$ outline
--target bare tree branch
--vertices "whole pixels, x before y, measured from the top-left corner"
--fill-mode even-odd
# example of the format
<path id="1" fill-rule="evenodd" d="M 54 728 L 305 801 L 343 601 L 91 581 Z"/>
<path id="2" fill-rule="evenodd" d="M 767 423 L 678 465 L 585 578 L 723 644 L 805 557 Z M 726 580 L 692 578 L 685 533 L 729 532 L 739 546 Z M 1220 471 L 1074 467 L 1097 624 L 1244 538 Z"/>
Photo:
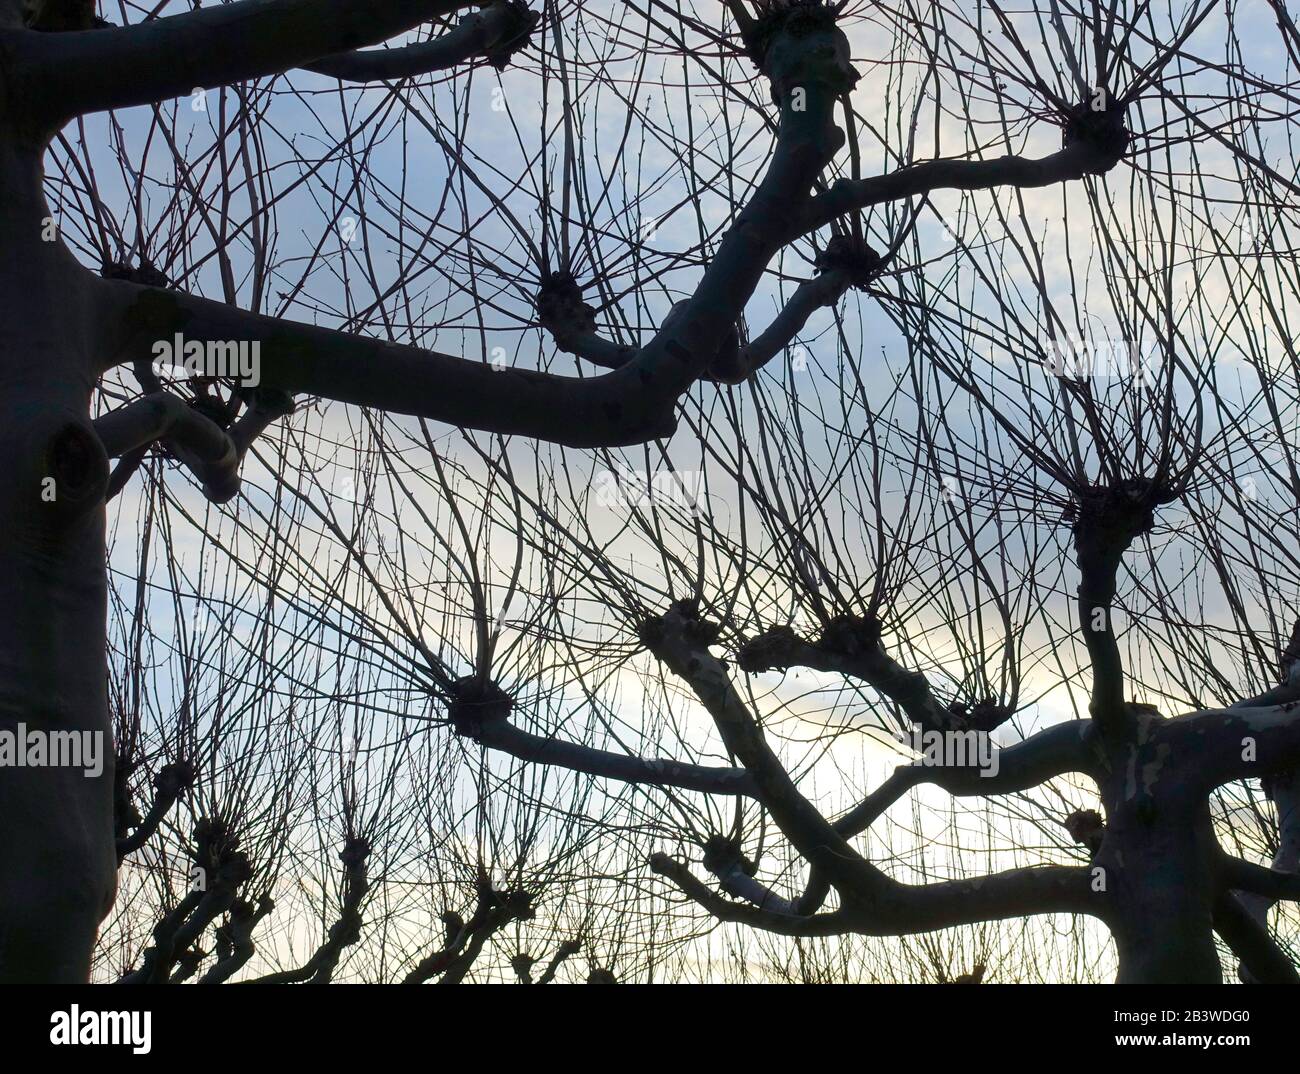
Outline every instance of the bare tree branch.
<path id="1" fill-rule="evenodd" d="M 60 121 L 89 112 L 154 103 L 204 89 L 281 73 L 327 56 L 378 43 L 431 19 L 467 6 L 464 0 L 388 0 L 380 5 L 359 0 L 242 0 L 125 27 L 58 34 L 28 34 L 16 39 L 16 82 L 47 118 Z"/>
<path id="2" fill-rule="evenodd" d="M 495 0 L 478 11 L 464 16 L 455 28 L 429 41 L 397 48 L 340 53 L 303 65 L 308 70 L 345 81 L 360 82 L 401 79 L 447 69 L 477 57 L 485 58 L 496 67 L 504 67 L 513 53 L 525 46 L 540 17 L 516 0 Z"/>

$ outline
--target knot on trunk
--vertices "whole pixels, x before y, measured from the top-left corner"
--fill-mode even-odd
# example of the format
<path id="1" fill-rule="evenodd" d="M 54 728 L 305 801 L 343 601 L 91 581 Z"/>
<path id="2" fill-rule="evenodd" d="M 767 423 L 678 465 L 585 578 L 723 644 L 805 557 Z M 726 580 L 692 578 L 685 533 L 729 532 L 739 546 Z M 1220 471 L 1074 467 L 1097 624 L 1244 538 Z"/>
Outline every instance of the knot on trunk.
<path id="1" fill-rule="evenodd" d="M 370 842 L 366 838 L 359 836 L 353 836 L 347 840 L 340 853 L 340 859 L 350 877 L 354 874 L 363 872 L 368 858 L 371 852 Z"/>
<path id="2" fill-rule="evenodd" d="M 126 262 L 120 261 L 106 262 L 101 266 L 100 275 L 106 279 L 121 280 L 145 286 L 167 289 L 175 288 L 173 282 L 146 258 L 141 258 L 139 266 L 132 266 Z"/>
<path id="3" fill-rule="evenodd" d="M 440 920 L 444 926 L 445 946 L 449 947 L 453 945 L 466 926 L 464 919 L 454 911 L 449 910 L 440 915 Z"/>
<path id="4" fill-rule="evenodd" d="M 221 861 L 217 870 L 215 887 L 220 891 L 233 893 L 237 889 L 252 878 L 254 872 L 253 867 L 246 854 L 238 851 L 229 854 Z"/>
<path id="5" fill-rule="evenodd" d="M 814 641 L 805 641 L 789 625 L 778 625 L 742 643 L 735 652 L 739 667 L 749 674 L 787 667 L 802 662 L 814 655 L 854 659 L 879 652 L 882 626 L 875 616 L 842 615 L 831 618 L 823 626 L 819 636 Z"/>
<path id="6" fill-rule="evenodd" d="M 503 70 L 508 66 L 514 55 L 527 47 L 531 42 L 531 36 L 541 19 L 540 13 L 531 11 L 524 0 L 499 0 L 503 8 L 507 10 L 509 17 L 507 27 L 501 38 L 485 52 L 485 57 L 492 66 L 499 70 Z"/>
<path id="7" fill-rule="evenodd" d="M 716 876 L 737 869 L 745 875 L 752 877 L 757 873 L 757 864 L 743 853 L 739 840 L 721 835 L 713 835 L 705 842 L 703 848 L 703 864 L 708 871 Z"/>
<path id="8" fill-rule="evenodd" d="M 1100 848 L 1105 832 L 1105 822 L 1096 810 L 1077 810 L 1063 820 L 1064 826 L 1074 841 L 1078 844 L 1087 847 L 1091 855 L 1096 855 Z"/>
<path id="9" fill-rule="evenodd" d="M 763 672 L 782 665 L 791 650 L 801 642 L 798 636 L 790 626 L 776 626 L 764 633 L 742 643 L 735 652 L 738 665 L 742 671 L 751 674 Z"/>
<path id="10" fill-rule="evenodd" d="M 174 800 L 193 785 L 197 777 L 197 770 L 191 762 L 183 760 L 164 765 L 154 777 L 153 786 L 159 797 Z"/>
<path id="11" fill-rule="evenodd" d="M 1169 485 L 1147 478 L 1130 478 L 1108 485 L 1093 485 L 1078 493 L 1064 515 L 1064 520 L 1072 523 L 1076 547 L 1084 557 L 1100 557 L 1107 560 L 1117 560 L 1136 537 L 1146 534 L 1154 527 L 1156 507 L 1176 501 L 1178 495 Z"/>
<path id="12" fill-rule="evenodd" d="M 542 278 L 535 300 L 535 304 L 541 325 L 558 338 L 593 333 L 596 327 L 594 307 L 583 300 L 581 287 L 568 271 L 547 272 Z"/>
<path id="13" fill-rule="evenodd" d="M 474 915 L 466 927 L 472 932 L 493 921 L 501 925 L 513 920 L 530 920 L 535 916 L 534 895 L 523 888 L 495 889 L 484 875 L 480 875 L 477 884 L 478 890 L 477 903 Z"/>
<path id="14" fill-rule="evenodd" d="M 832 5 L 820 0 L 755 0 L 755 18 L 742 28 L 741 37 L 747 54 L 759 69 L 763 68 L 768 51 L 778 36 L 784 34 L 796 39 L 833 32 L 837 30 L 837 18 L 841 5 Z"/>
<path id="15" fill-rule="evenodd" d="M 1075 106 L 1066 113 L 1063 124 L 1063 142 L 1066 147 L 1078 144 L 1086 145 L 1098 155 L 1098 166 L 1090 171 L 1097 173 L 1109 170 L 1124 156 L 1133 137 L 1126 125 L 1126 111 L 1122 103 L 1111 100 L 1106 92 L 1099 89 L 1094 97 Z"/>
<path id="16" fill-rule="evenodd" d="M 771 82 L 773 99 L 779 106 L 791 102 L 797 111 L 803 110 L 791 96 L 794 91 L 819 86 L 838 96 L 850 91 L 861 77 L 851 64 L 848 40 L 836 24 L 843 3 L 829 4 L 819 0 L 758 0 L 756 19 L 743 29 L 742 38 L 748 56 Z"/>
<path id="17" fill-rule="evenodd" d="M 49 457 L 51 473 L 64 488 L 74 493 L 93 483 L 96 457 L 91 438 L 83 427 L 77 424 L 68 424 L 51 441 Z"/>
<path id="18" fill-rule="evenodd" d="M 1270 801 L 1275 801 L 1278 793 L 1285 795 L 1291 792 L 1300 792 L 1300 771 L 1291 770 L 1264 774 L 1260 778 L 1260 785 L 1265 798 Z"/>
<path id="19" fill-rule="evenodd" d="M 296 406 L 293 395 L 281 389 L 264 386 L 251 387 L 240 384 L 235 387 L 235 394 L 249 407 L 274 419 L 286 417 L 294 413 Z"/>
<path id="20" fill-rule="evenodd" d="M 721 631 L 720 625 L 701 618 L 698 600 L 685 600 L 673 604 L 664 616 L 647 618 L 638 628 L 638 638 L 648 650 L 657 655 L 670 636 L 678 636 L 692 647 L 707 647 L 716 643 Z"/>
<path id="21" fill-rule="evenodd" d="M 973 702 L 955 700 L 946 707 L 955 729 L 990 732 L 998 728 L 1014 714 L 1009 708 L 991 697 L 985 697 Z"/>
<path id="22" fill-rule="evenodd" d="M 848 657 L 860 656 L 873 651 L 879 647 L 882 634 L 882 625 L 875 615 L 860 616 L 842 615 L 831 618 L 826 622 L 815 644 L 818 648 Z"/>
<path id="23" fill-rule="evenodd" d="M 268 895 L 263 895 L 255 901 L 238 898 L 233 902 L 228 912 L 227 922 L 216 930 L 219 942 L 229 943 L 236 938 L 246 935 L 259 921 L 274 909 L 274 900 Z"/>
<path id="24" fill-rule="evenodd" d="M 492 681 L 483 682 L 478 676 L 467 676 L 460 679 L 452 686 L 448 703 L 448 715 L 456 733 L 471 738 L 477 738 L 483 725 L 492 722 L 502 722 L 508 719 L 513 707 L 513 699 Z"/>
<path id="25" fill-rule="evenodd" d="M 35 470 L 28 471 L 29 495 L 40 516 L 60 527 L 70 524 L 104 502 L 108 485 L 109 463 L 105 448 L 89 422 L 79 417 L 62 420 L 57 415 L 49 424 L 43 415 L 31 435 L 30 448 L 35 456 Z"/>
<path id="26" fill-rule="evenodd" d="M 884 265 L 884 258 L 863 240 L 855 236 L 845 234 L 833 236 L 827 243 L 824 249 L 815 256 L 814 264 L 818 275 L 833 271 L 841 272 L 854 288 L 864 291 L 878 277 Z"/>
<path id="27" fill-rule="evenodd" d="M 215 383 L 207 378 L 195 380 L 195 388 L 191 399 L 185 401 L 188 407 L 214 423 L 224 431 L 229 431 L 238 414 L 239 404 L 235 394 L 228 400 L 222 398 L 219 393 L 215 393 Z M 167 453 L 173 457 L 175 453 Z"/>
<path id="28" fill-rule="evenodd" d="M 361 938 L 363 919 L 359 910 L 352 907 L 346 907 L 341 912 L 338 920 L 330 926 L 327 935 L 327 941 L 331 946 L 344 947 L 353 945 Z"/>
<path id="29" fill-rule="evenodd" d="M 196 823 L 193 834 L 193 861 L 203 872 L 204 877 L 214 877 L 214 887 L 232 891 L 252 877 L 253 869 L 247 857 L 240 849 L 240 836 L 225 820 L 215 817 L 203 817 Z"/>

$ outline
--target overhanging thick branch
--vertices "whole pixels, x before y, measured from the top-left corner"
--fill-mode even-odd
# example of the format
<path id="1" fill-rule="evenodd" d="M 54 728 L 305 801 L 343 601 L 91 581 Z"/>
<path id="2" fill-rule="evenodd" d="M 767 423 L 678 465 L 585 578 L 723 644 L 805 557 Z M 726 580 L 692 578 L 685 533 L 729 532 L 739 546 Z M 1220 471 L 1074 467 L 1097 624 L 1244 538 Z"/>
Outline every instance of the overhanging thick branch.
<path id="1" fill-rule="evenodd" d="M 260 358 L 261 386 L 293 395 L 305 394 L 490 432 L 518 434 L 572 446 L 618 446 L 670 435 L 675 425 L 674 402 L 691 381 L 676 371 L 671 377 L 651 355 L 600 377 L 580 379 L 521 369 L 498 369 L 487 363 L 258 314 L 179 292 L 150 288 L 119 280 L 98 280 L 105 299 L 110 365 L 150 359 L 156 343 L 181 333 L 186 340 L 255 344 Z"/>
<path id="2" fill-rule="evenodd" d="M 1224 865 L 1222 884 L 1227 888 L 1264 897 L 1271 902 L 1281 900 L 1300 900 L 1300 873 L 1288 872 L 1230 857 Z"/>
<path id="3" fill-rule="evenodd" d="M 719 920 L 740 923 L 785 935 L 806 936 L 852 933 L 881 936 L 907 935 L 986 921 L 1053 913 L 1100 914 L 1101 906 L 1089 887 L 1089 870 L 1080 867 L 1052 866 L 1014 870 L 975 878 L 925 885 L 906 885 L 889 880 L 886 889 L 865 898 L 847 892 L 844 906 L 832 914 L 795 916 L 725 899 L 700 882 L 681 864 L 664 855 L 655 855 L 651 863 L 654 871 L 671 879 L 681 890 Z"/>
<path id="4" fill-rule="evenodd" d="M 512 52 L 523 46 L 540 17 L 522 5 L 505 0 L 497 0 L 477 12 L 465 15 L 455 28 L 429 41 L 396 48 L 341 53 L 304 65 L 307 70 L 345 81 L 360 82 L 401 79 L 448 69 L 475 58 L 482 57 L 499 66 L 504 66 Z"/>
<path id="5" fill-rule="evenodd" d="M 387 0 L 379 5 L 368 0 L 242 0 L 139 23 L 133 26 L 56 34 L 27 34 L 12 39 L 16 54 L 13 77 L 21 93 L 40 114 L 56 121 L 85 113 L 159 102 L 203 89 L 278 74 L 334 54 L 379 43 L 432 19 L 470 5 L 464 0 Z"/>
<path id="6" fill-rule="evenodd" d="M 1056 865 L 1012 870 L 985 876 L 925 885 L 906 885 L 891 880 L 887 896 L 864 905 L 859 912 L 861 920 L 856 931 L 869 935 L 905 935 L 981 922 L 1054 913 L 1101 915 L 1102 906 L 1090 887 L 1091 874 L 1085 867 Z"/>
<path id="7" fill-rule="evenodd" d="M 1160 732 L 1169 736 L 1175 747 L 1195 751 L 1199 764 L 1189 769 L 1189 785 L 1207 793 L 1215 787 L 1237 779 L 1259 778 L 1287 772 L 1300 766 L 1300 703 L 1290 702 L 1285 704 L 1258 708 L 1208 710 L 1164 721 Z"/>

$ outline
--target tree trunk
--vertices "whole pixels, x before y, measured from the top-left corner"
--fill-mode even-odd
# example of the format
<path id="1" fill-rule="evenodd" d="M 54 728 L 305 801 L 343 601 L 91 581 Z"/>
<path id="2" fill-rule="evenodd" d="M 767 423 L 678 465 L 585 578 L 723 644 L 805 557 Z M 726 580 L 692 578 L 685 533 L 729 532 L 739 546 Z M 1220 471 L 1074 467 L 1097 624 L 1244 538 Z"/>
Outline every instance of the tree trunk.
<path id="1" fill-rule="evenodd" d="M 1130 763 L 1121 767 L 1120 787 L 1112 785 L 1107 831 L 1093 866 L 1102 870 L 1112 906 L 1107 922 L 1116 943 L 1119 963 L 1117 983 L 1163 984 L 1222 983 L 1222 971 L 1214 940 L 1215 863 L 1219 852 L 1207 804 L 1195 801 L 1195 795 L 1182 793 L 1171 771 L 1145 787 L 1143 779 L 1160 769 L 1140 747 L 1134 747 Z"/>
<path id="2" fill-rule="evenodd" d="M 1116 984 L 1222 984 L 1222 971 L 1214 940 L 1212 911 L 1196 891 L 1190 890 L 1191 880 L 1180 893 L 1170 885 L 1171 876 L 1181 871 L 1170 869 L 1170 875 L 1150 878 L 1151 889 L 1138 892 L 1140 899 L 1122 901 L 1120 912 L 1110 926 L 1116 943 L 1119 963 Z"/>
<path id="3" fill-rule="evenodd" d="M 21 129 L 21 103 L 0 98 L 0 292 L 6 305 L 0 324 L 0 383 L 6 420 L 0 424 L 0 520 L 0 733 L 94 732 L 103 769 L 91 777 L 83 766 L 0 766 L 0 981 L 71 981 L 87 979 L 97 926 L 113 902 L 116 868 L 112 825 L 113 752 L 106 688 L 106 582 L 103 505 L 109 463 L 87 417 L 95 375 L 91 313 L 79 282 L 85 272 L 51 231 L 41 187 L 44 138 Z"/>

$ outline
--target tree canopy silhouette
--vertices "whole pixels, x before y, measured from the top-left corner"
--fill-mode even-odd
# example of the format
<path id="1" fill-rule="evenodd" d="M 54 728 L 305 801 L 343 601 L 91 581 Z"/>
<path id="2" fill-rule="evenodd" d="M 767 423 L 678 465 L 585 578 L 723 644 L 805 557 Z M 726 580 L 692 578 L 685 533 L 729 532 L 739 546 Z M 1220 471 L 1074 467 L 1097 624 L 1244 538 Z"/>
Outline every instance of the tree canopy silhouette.
<path id="1" fill-rule="evenodd" d="M 141 7 L 69 0 L 0 0 L 0 266 L 9 307 L 0 341 L 6 395 L 0 731 L 112 736 L 104 768 L 0 764 L 0 979 L 162 981 L 830 979 L 1217 981 L 1296 981 L 1293 903 L 1300 894 L 1300 391 L 1297 387 L 1294 116 L 1300 36 L 1281 0 L 1004 5 L 842 0 L 490 0 L 247 0 Z"/>

